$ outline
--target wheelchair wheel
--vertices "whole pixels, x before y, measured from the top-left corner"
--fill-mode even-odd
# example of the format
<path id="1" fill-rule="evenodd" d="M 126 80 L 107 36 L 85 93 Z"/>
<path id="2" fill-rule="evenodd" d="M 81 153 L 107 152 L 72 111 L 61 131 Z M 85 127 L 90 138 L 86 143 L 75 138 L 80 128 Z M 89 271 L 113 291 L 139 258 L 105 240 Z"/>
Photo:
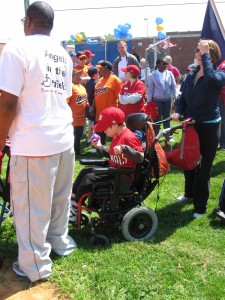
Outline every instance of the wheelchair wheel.
<path id="1" fill-rule="evenodd" d="M 93 234 L 90 240 L 92 246 L 97 247 L 107 247 L 111 244 L 110 243 L 107 237 L 103 235 L 99 234 L 95 234 L 94 236 Z"/>
<path id="2" fill-rule="evenodd" d="M 158 221 L 156 213 L 151 209 L 147 207 L 141 206 L 140 207 L 136 207 L 127 212 L 124 217 L 122 221 L 122 233 L 125 239 L 129 241 L 144 241 L 149 239 L 152 237 L 156 230 L 158 225 Z"/>

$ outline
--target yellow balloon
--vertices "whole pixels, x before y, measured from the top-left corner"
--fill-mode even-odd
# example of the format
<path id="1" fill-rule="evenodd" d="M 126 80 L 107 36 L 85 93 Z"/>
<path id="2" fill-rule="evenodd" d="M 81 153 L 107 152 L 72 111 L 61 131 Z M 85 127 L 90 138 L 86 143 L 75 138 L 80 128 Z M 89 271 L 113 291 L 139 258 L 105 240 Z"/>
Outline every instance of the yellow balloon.
<path id="1" fill-rule="evenodd" d="M 161 31 L 165 28 L 161 25 L 157 25 L 156 29 L 158 30 L 156 31 Z"/>
<path id="2" fill-rule="evenodd" d="M 83 36 L 81 34 L 77 34 L 76 36 L 76 40 L 79 42 L 83 40 Z"/>

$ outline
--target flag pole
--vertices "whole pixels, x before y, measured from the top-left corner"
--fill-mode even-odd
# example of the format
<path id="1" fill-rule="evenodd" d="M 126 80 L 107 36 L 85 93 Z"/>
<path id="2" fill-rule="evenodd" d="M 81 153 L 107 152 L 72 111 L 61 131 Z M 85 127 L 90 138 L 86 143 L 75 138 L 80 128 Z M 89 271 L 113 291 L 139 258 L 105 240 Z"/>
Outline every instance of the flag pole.
<path id="1" fill-rule="evenodd" d="M 224 39 L 225 41 L 225 30 L 222 22 L 216 7 L 214 0 L 209 0 L 213 9 L 215 15 L 217 19 L 218 24 L 219 26 Z"/>

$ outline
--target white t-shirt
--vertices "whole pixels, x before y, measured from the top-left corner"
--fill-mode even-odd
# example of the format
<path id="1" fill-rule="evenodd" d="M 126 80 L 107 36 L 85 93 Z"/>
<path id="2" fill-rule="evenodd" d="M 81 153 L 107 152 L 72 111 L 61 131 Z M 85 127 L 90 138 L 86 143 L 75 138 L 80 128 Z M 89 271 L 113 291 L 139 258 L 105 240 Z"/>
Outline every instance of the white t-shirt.
<path id="1" fill-rule="evenodd" d="M 122 82 L 125 82 L 126 81 L 125 76 L 125 72 L 121 71 L 121 68 L 126 68 L 127 66 L 127 58 L 125 57 L 121 57 L 121 59 L 118 64 L 118 76 Z"/>
<path id="2" fill-rule="evenodd" d="M 72 122 L 72 111 L 65 100 L 72 95 L 72 72 L 73 68 L 71 59 L 63 47 L 57 42 L 50 37 L 45 35 L 33 35 L 25 37 L 21 40 L 10 41 L 4 48 L 0 57 L 0 89 L 12 94 L 18 96 L 18 106 L 16 116 L 10 128 L 9 135 L 11 142 L 11 155 L 34 156 L 45 156 L 52 155 L 63 152 L 73 147 L 74 140 Z"/>
<path id="3" fill-rule="evenodd" d="M 165 88 L 166 79 L 167 73 L 166 71 L 162 72 L 161 72 L 157 70 L 156 71 L 159 77 L 159 79 L 163 87 Z"/>

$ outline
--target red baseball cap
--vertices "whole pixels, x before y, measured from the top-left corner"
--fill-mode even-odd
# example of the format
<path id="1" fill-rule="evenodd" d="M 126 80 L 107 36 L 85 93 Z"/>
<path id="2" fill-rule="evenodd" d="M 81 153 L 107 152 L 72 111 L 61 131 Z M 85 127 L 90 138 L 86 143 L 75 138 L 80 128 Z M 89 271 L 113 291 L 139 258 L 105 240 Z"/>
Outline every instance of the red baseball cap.
<path id="1" fill-rule="evenodd" d="M 83 51 L 88 58 L 91 57 L 95 56 L 96 55 L 89 50 L 85 50 Z"/>
<path id="2" fill-rule="evenodd" d="M 93 129 L 97 132 L 102 132 L 106 130 L 109 127 L 116 124 L 122 124 L 125 120 L 125 116 L 124 112 L 120 109 L 115 107 L 109 107 L 105 109 L 104 109 L 100 115 L 99 118 L 99 120 L 96 125 L 94 125 Z"/>
<path id="3" fill-rule="evenodd" d="M 122 71 L 125 72 L 129 72 L 135 75 L 136 76 L 137 76 L 141 73 L 140 72 L 139 68 L 135 65 L 129 65 L 125 68 L 121 68 Z"/>

